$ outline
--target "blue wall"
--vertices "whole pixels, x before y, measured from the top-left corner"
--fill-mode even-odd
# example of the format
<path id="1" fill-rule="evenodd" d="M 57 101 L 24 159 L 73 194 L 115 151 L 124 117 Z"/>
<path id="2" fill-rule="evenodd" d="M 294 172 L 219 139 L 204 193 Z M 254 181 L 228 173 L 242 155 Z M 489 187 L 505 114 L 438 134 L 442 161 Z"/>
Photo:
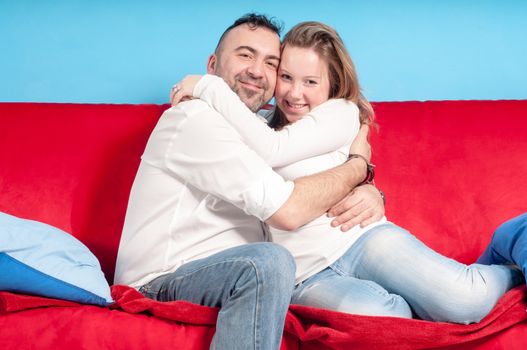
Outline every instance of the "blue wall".
<path id="1" fill-rule="evenodd" d="M 527 0 L 478 0 L 334 1 L 249 1 L 245 0 L 213 1 L 58 0 L 52 1 L 0 0 L 0 101 L 92 102 L 97 103 L 164 103 L 170 87 L 187 73 L 203 73 L 208 55 L 212 52 L 221 33 L 235 18 L 251 10 L 274 15 L 283 20 L 286 30 L 299 21 L 318 20 L 334 26 L 344 39 L 356 63 L 366 96 L 373 101 L 466 99 L 527 99 Z"/>

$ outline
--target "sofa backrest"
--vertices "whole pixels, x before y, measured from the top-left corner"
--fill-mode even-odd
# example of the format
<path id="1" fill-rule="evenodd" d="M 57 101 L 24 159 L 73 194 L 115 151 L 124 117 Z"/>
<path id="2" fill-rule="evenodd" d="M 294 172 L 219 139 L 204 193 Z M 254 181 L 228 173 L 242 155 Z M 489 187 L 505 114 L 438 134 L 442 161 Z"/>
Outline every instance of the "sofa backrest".
<path id="1" fill-rule="evenodd" d="M 527 210 L 527 101 L 444 101 L 440 102 L 390 102 L 374 104 L 380 131 L 372 134 L 373 160 L 377 165 L 376 183 L 387 195 L 387 216 L 394 222 L 409 229 L 437 251 L 465 262 L 472 262 L 483 249 L 493 230 L 500 222 Z M 70 233 L 85 243 L 99 259 L 109 281 L 113 280 L 114 266 L 129 193 L 146 142 L 159 117 L 168 106 L 146 105 L 45 104 L 37 103 L 0 103 L 0 211 L 54 225 Z"/>
<path id="2" fill-rule="evenodd" d="M 39 103 L 0 103 L 0 211 L 53 225 L 77 237 L 98 257 L 108 280 L 113 281 L 114 266 L 129 193 L 146 142 L 160 115 L 167 106 L 149 105 L 44 104 Z"/>
<path id="3" fill-rule="evenodd" d="M 510 100 L 506 101 L 447 101 L 375 103 L 374 107 L 380 127 L 379 132 L 372 134 L 373 162 L 377 164 L 377 185 L 387 193 L 386 209 L 388 218 L 408 229 L 437 251 L 466 263 L 474 262 L 487 244 L 494 230 L 501 222 L 527 211 L 527 100 Z"/>

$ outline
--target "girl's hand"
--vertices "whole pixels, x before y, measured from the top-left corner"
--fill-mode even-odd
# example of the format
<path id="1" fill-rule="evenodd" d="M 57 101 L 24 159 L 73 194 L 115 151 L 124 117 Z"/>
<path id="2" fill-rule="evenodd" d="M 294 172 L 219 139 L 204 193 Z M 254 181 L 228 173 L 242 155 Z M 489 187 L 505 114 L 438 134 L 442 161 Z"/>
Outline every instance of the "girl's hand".
<path id="1" fill-rule="evenodd" d="M 358 154 L 364 156 L 370 162 L 371 156 L 371 147 L 368 141 L 369 125 L 363 124 L 360 128 L 358 133 L 353 142 L 349 150 L 349 154 Z"/>
<path id="2" fill-rule="evenodd" d="M 170 93 L 170 101 L 172 106 L 177 105 L 179 102 L 193 98 L 193 92 L 194 88 L 200 79 L 201 79 L 202 75 L 188 75 L 182 80 L 173 86 Z"/>

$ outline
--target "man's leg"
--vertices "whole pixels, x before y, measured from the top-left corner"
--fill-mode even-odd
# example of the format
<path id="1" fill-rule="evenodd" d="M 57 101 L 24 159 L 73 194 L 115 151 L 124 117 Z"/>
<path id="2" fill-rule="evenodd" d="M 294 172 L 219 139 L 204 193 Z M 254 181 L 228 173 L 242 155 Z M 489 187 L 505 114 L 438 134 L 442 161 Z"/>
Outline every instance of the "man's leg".
<path id="1" fill-rule="evenodd" d="M 524 275 L 527 273 L 527 212 L 504 223 L 497 228 L 488 247 L 480 258 L 478 259 L 478 263 L 489 265 L 494 264 L 512 263 L 517 265 L 521 268 Z"/>
<path id="2" fill-rule="evenodd" d="M 488 266 L 479 264 L 465 265 L 443 256 L 429 248 L 408 232 L 390 223 L 375 227 L 364 234 L 338 261 L 337 268 L 357 278 L 374 281 L 391 293 L 401 295 L 421 318 L 428 320 L 462 323 L 478 322 L 489 312 L 504 293 L 522 281 L 521 272 L 509 266 L 495 265 Z"/>
<path id="3" fill-rule="evenodd" d="M 296 267 L 292 255 L 284 248 L 272 243 L 255 243 L 232 248 L 203 259 L 190 262 L 180 267 L 173 273 L 162 276 L 143 286 L 141 290 L 146 296 L 161 301 L 184 300 L 207 306 L 220 307 L 215 334 L 210 349 L 267 349 L 271 350 L 279 349 L 282 337 L 285 318 L 294 285 Z"/>

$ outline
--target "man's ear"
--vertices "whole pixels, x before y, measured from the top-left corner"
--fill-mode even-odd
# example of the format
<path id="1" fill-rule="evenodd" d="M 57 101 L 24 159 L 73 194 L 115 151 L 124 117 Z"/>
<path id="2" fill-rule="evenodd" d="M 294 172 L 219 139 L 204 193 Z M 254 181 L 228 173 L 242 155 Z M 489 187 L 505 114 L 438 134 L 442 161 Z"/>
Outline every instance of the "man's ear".
<path id="1" fill-rule="evenodd" d="M 207 73 L 210 74 L 214 74 L 215 72 L 217 62 L 217 58 L 216 54 L 213 54 L 209 56 L 209 57 L 207 65 Z"/>

